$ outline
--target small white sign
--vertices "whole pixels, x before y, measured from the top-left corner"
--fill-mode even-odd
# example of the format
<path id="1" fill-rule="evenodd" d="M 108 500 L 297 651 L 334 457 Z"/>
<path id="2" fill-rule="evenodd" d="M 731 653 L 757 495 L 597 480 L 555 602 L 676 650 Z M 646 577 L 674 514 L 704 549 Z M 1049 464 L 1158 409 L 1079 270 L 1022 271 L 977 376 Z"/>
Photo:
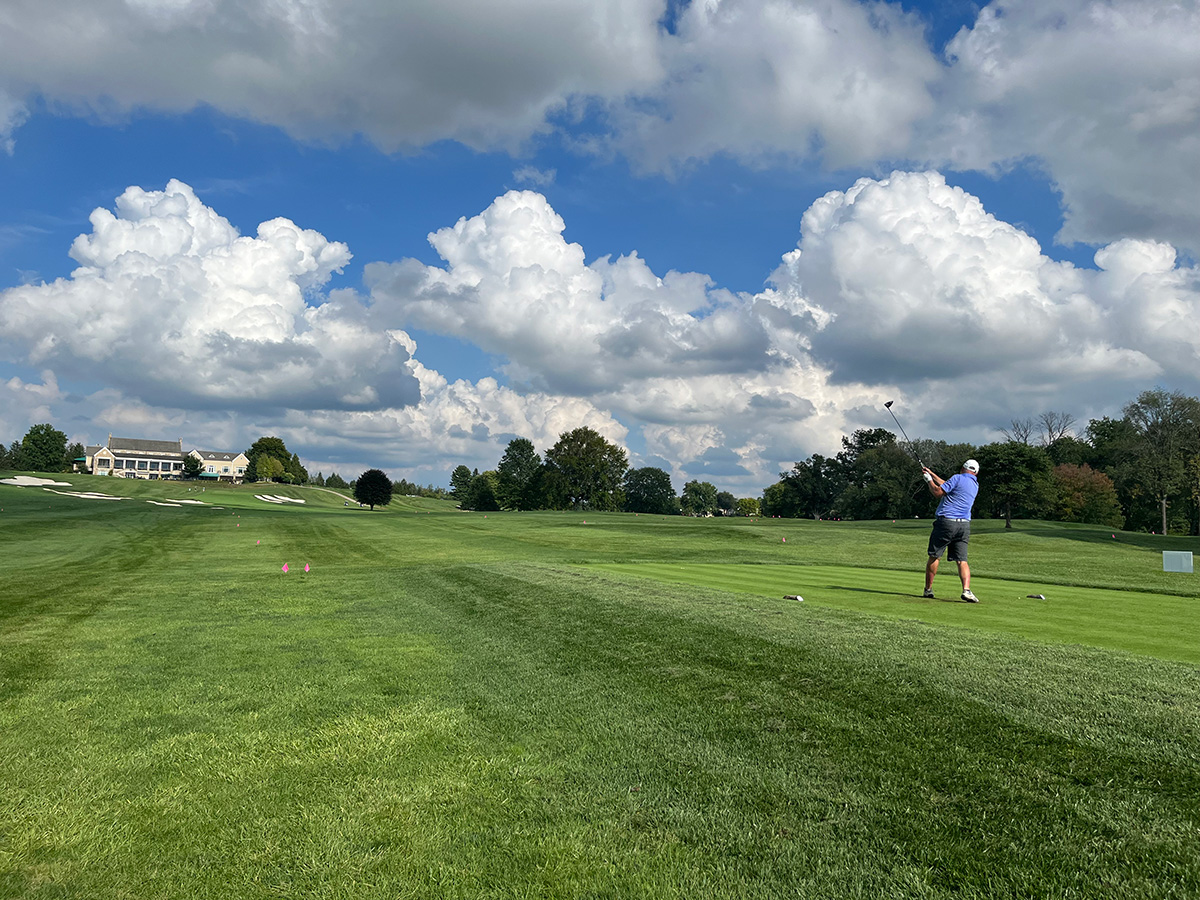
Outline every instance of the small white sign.
<path id="1" fill-rule="evenodd" d="M 1164 572 L 1193 573 L 1193 553 L 1189 551 L 1163 551 L 1163 568 Z"/>

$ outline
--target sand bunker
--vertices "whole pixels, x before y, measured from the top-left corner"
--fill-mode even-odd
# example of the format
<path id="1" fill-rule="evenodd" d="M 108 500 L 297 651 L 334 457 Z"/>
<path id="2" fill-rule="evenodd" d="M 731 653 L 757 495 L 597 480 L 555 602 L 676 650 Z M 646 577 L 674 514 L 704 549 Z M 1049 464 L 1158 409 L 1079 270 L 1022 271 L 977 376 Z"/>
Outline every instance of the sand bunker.
<path id="1" fill-rule="evenodd" d="M 31 486 L 64 486 L 71 487 L 71 483 L 63 482 L 59 482 L 49 479 L 43 479 L 35 477 L 22 475 L 19 475 L 12 478 L 0 480 L 0 484 L 24 487 Z"/>
<path id="2" fill-rule="evenodd" d="M 255 498 L 265 502 L 276 504 L 292 503 L 305 504 L 306 500 L 273 495 L 255 495 Z"/>
<path id="3" fill-rule="evenodd" d="M 47 492 L 84 499 L 111 500 L 124 500 L 129 498 L 114 496 L 96 492 L 66 492 L 53 490 L 47 487 L 43 489 Z"/>

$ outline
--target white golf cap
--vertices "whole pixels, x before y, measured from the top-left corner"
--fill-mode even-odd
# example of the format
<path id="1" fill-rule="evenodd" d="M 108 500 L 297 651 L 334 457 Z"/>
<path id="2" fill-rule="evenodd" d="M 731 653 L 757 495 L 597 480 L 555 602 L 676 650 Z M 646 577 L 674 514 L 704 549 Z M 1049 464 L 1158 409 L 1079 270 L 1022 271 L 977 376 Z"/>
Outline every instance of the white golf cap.
<path id="1" fill-rule="evenodd" d="M 969 472 L 976 474 L 979 472 L 979 463 L 974 459 L 969 459 L 963 464 L 963 468 Z"/>

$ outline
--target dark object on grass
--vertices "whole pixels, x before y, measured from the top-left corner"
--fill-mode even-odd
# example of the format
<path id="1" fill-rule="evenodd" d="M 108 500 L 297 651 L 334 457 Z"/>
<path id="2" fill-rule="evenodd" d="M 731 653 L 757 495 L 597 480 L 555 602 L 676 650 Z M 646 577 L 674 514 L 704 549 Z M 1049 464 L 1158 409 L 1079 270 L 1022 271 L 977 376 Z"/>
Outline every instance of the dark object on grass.
<path id="1" fill-rule="evenodd" d="M 795 600 L 803 603 L 803 597 L 799 595 L 784 595 L 784 599 L 791 600 Z"/>
<path id="2" fill-rule="evenodd" d="M 1043 600 L 1047 598 L 1042 594 L 1031 594 L 1026 596 L 1027 598 L 1034 599 L 1039 599 Z"/>

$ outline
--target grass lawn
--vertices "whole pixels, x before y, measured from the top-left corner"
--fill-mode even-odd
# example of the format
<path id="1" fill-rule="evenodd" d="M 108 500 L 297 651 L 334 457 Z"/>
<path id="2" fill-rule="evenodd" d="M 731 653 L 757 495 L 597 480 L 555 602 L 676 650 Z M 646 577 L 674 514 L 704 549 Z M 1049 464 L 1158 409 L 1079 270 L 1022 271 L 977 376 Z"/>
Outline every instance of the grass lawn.
<path id="1" fill-rule="evenodd" d="M 464 514 L 443 503 L 401 498 L 371 513 L 328 491 L 271 486 L 305 504 L 271 504 L 255 499 L 256 485 L 188 493 L 186 485 L 68 476 L 71 491 L 102 491 L 126 499 L 101 501 L 0 484 L 0 898 L 519 897 L 1200 897 L 1200 577 L 1162 573 L 1161 549 L 1200 549 L 1200 542 L 1038 523 L 978 523 L 971 547 L 979 606 L 918 598 L 928 523 L 753 522 L 569 513 Z M 939 575 L 939 596 L 958 596 L 953 571 Z M 204 503 L 159 507 L 172 497 Z"/>

